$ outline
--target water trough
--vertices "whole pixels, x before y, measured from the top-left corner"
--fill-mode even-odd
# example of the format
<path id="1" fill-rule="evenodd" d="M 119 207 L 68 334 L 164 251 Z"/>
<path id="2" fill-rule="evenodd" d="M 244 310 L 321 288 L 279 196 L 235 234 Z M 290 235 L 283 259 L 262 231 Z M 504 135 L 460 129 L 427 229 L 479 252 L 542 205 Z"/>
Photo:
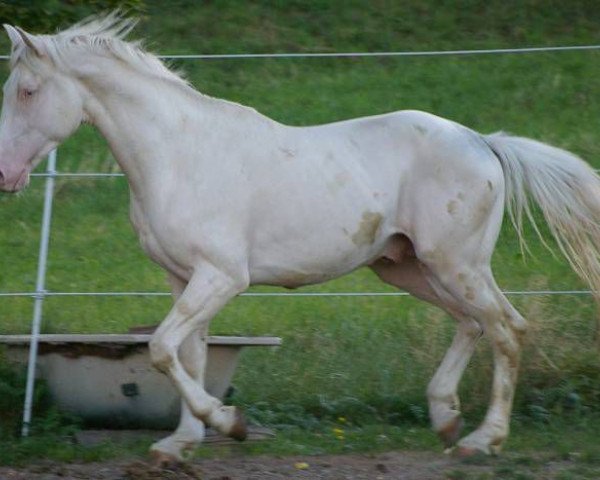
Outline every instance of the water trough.
<path id="1" fill-rule="evenodd" d="M 56 405 L 62 410 L 74 414 L 83 419 L 86 425 L 112 428 L 173 429 L 177 424 L 180 406 L 180 398 L 168 378 L 152 367 L 149 356 L 148 345 L 151 334 L 124 334 L 69 335 L 55 334 L 40 335 L 37 377 L 44 380 Z M 281 339 L 277 337 L 211 336 L 207 338 L 208 344 L 208 358 L 205 379 L 207 392 L 223 400 L 229 389 L 242 348 L 261 346 L 272 347 L 281 345 Z M 8 360 L 17 365 L 26 365 L 30 340 L 30 335 L 0 335 L 0 345 L 5 345 Z"/>

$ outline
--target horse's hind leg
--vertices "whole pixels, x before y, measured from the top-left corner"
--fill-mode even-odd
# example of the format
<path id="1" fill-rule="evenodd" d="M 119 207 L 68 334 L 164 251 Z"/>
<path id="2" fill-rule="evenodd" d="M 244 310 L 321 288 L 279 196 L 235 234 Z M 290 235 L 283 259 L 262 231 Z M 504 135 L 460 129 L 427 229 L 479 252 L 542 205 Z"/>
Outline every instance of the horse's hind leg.
<path id="1" fill-rule="evenodd" d="M 458 440 L 463 424 L 460 409 L 460 403 L 457 391 L 459 383 L 474 351 L 477 341 L 481 337 L 482 329 L 476 321 L 467 317 L 459 316 L 458 320 L 457 331 L 450 347 L 447 351 L 441 363 L 429 384 L 427 392 L 430 416 L 433 428 L 438 434 L 447 448 L 454 446 Z"/>
<path id="2" fill-rule="evenodd" d="M 494 365 L 491 401 L 484 421 L 474 432 L 458 442 L 459 450 L 464 453 L 479 451 L 490 453 L 498 451 L 507 436 L 523 336 L 527 324 L 506 299 L 496 284 L 491 271 L 490 262 L 501 225 L 504 208 L 504 188 L 502 172 L 495 158 L 488 153 L 465 149 L 464 155 L 452 156 L 452 152 L 446 152 L 446 161 L 438 164 L 447 168 L 429 182 L 424 182 L 415 193 L 411 232 L 416 257 L 428 268 L 424 270 L 428 285 L 445 301 L 449 301 L 458 312 L 480 325 L 492 344 Z M 444 394 L 443 379 L 445 368 L 449 372 L 453 371 L 452 353 L 443 362 L 441 372 L 433 379 L 430 395 Z M 469 340 L 458 338 L 456 350 L 470 351 Z M 462 366 L 465 357 L 458 354 L 456 363 L 458 371 Z"/>
<path id="3" fill-rule="evenodd" d="M 452 297 L 439 289 L 434 290 L 427 279 L 430 275 L 426 266 L 414 257 L 411 246 L 408 258 L 404 258 L 400 263 L 392 263 L 388 261 L 380 261 L 375 263 L 371 267 L 383 281 L 406 291 L 419 298 L 443 309 L 457 321 L 457 331 L 451 345 L 431 381 L 427 389 L 430 416 L 433 428 L 439 435 L 447 448 L 454 445 L 458 439 L 463 423 L 461 417 L 459 398 L 457 392 L 459 383 L 473 353 L 477 342 L 482 333 L 482 328 L 477 322 L 460 311 L 457 304 Z"/>
<path id="4" fill-rule="evenodd" d="M 491 400 L 484 422 L 472 433 L 458 442 L 459 452 L 466 454 L 478 451 L 489 453 L 497 453 L 509 432 L 509 422 L 516 382 L 523 335 L 526 330 L 526 322 L 507 300 L 497 286 L 491 272 L 489 261 L 495 237 L 489 237 L 483 229 L 470 232 L 470 238 L 463 238 L 462 242 L 444 242 L 423 254 L 421 259 L 427 266 L 432 275 L 429 280 L 436 290 L 441 289 L 451 295 L 461 312 L 474 319 L 482 326 L 492 345 L 494 361 L 494 369 Z M 459 247 L 450 248 L 451 244 Z"/>
<path id="5" fill-rule="evenodd" d="M 517 377 L 523 336 L 526 331 L 526 322 L 507 300 L 497 286 L 489 269 L 474 268 L 466 263 L 461 262 L 450 268 L 445 264 L 443 273 L 438 272 L 438 277 L 448 290 L 452 292 L 458 300 L 462 300 L 462 308 L 481 324 L 492 345 L 494 365 L 491 399 L 484 421 L 475 431 L 458 442 L 460 454 L 470 454 L 479 450 L 485 453 L 497 453 L 509 433 L 509 423 Z M 464 283 L 456 280 L 462 278 Z"/>

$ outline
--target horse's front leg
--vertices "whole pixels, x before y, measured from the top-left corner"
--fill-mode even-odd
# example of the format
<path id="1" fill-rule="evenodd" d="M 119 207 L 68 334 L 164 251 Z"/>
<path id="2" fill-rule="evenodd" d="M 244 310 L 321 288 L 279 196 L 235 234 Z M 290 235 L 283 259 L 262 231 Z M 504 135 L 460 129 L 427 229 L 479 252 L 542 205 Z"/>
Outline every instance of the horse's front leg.
<path id="1" fill-rule="evenodd" d="M 168 375 L 171 379 L 194 416 L 223 433 L 241 441 L 246 437 L 245 423 L 241 414 L 236 408 L 223 406 L 221 401 L 211 396 L 204 390 L 203 382 L 191 375 L 189 367 L 190 361 L 200 361 L 203 366 L 206 359 L 206 347 L 196 344 L 197 351 L 191 356 L 188 348 L 180 349 L 183 343 L 192 333 L 207 332 L 210 320 L 228 301 L 247 287 L 247 282 L 231 276 L 207 263 L 195 273 L 167 316 L 155 333 L 150 343 L 150 354 L 154 366 Z M 187 358 L 179 358 L 183 354 Z"/>
<path id="2" fill-rule="evenodd" d="M 156 464 L 161 465 L 176 463 L 184 460 L 184 453 L 191 450 L 203 441 L 205 434 L 205 424 L 192 414 L 185 400 L 181 399 L 181 413 L 178 427 L 174 433 L 153 444 L 150 448 Z M 203 331 L 194 331 L 185 339 L 179 351 L 179 355 L 185 369 L 203 387 L 206 359 L 206 336 L 208 332 L 208 324 Z M 187 282 L 174 275 L 169 275 L 169 281 L 172 290 L 173 302 L 177 301 L 187 286 Z"/>
<path id="3" fill-rule="evenodd" d="M 180 462 L 185 460 L 185 453 L 191 451 L 202 442 L 205 436 L 205 426 L 203 422 L 193 415 L 186 401 L 182 397 L 179 425 L 174 433 L 153 444 L 150 448 L 153 457 L 156 464 L 161 466 Z M 179 351 L 180 360 L 188 373 L 203 389 L 206 363 L 206 343 L 207 327 L 202 331 L 194 331 L 185 339 Z"/>

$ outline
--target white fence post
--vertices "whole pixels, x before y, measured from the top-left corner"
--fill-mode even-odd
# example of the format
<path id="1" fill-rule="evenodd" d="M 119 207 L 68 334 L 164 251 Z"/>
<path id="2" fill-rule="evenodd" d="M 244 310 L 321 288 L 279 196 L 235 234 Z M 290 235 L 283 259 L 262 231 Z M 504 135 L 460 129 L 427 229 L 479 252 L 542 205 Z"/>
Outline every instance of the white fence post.
<path id="1" fill-rule="evenodd" d="M 24 408 L 22 430 L 22 436 L 25 437 L 29 435 L 33 398 L 39 337 L 42 315 L 42 309 L 45 296 L 45 282 L 52 210 L 54 185 L 56 170 L 56 150 L 53 150 L 49 155 L 47 163 L 45 191 L 42 224 L 41 229 L 36 286 L 31 334 Z"/>

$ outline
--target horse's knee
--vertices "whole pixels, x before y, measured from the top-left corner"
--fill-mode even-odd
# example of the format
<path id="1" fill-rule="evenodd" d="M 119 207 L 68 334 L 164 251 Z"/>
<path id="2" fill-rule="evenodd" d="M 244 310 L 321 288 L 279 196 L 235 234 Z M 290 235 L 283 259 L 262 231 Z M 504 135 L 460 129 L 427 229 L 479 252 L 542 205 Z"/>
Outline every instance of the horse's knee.
<path id="1" fill-rule="evenodd" d="M 172 348 L 169 344 L 165 342 L 160 338 L 153 337 L 149 343 L 149 349 L 151 361 L 154 367 L 161 371 L 166 373 L 168 371 L 175 361 L 176 353 L 176 349 Z"/>

